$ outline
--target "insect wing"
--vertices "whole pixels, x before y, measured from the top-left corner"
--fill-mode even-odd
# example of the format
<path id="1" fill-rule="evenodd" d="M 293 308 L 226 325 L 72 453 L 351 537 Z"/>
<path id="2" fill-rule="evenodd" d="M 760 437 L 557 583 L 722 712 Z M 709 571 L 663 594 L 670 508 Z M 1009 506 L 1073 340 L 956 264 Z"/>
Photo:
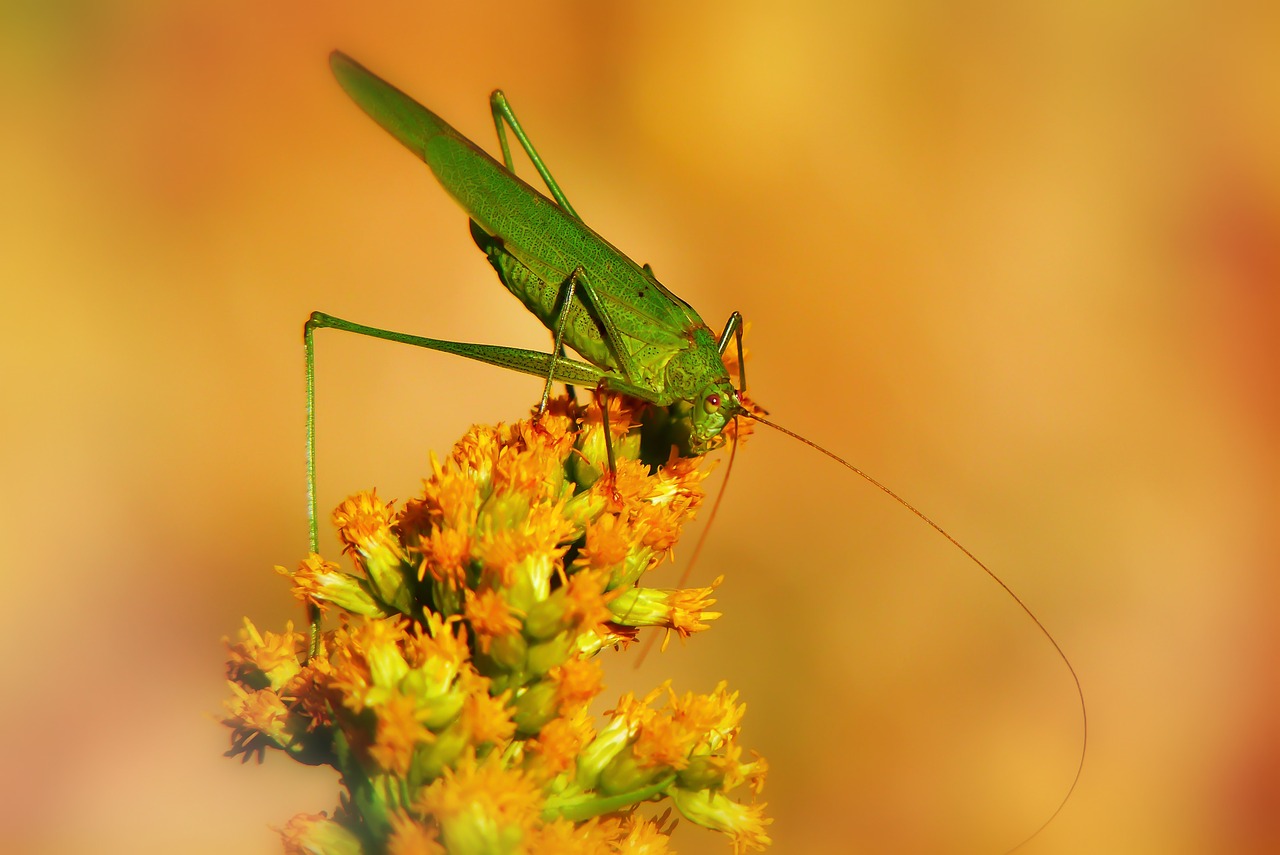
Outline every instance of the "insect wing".
<path id="1" fill-rule="evenodd" d="M 331 56 L 331 66 L 341 86 L 366 113 L 430 167 L 443 187 L 486 232 L 503 240 L 503 248 L 546 282 L 561 283 L 579 266 L 599 297 L 598 311 L 607 313 L 623 336 L 634 341 L 628 349 L 636 356 L 645 348 L 671 349 L 683 345 L 692 329 L 705 325 L 697 313 L 613 245 L 506 168 L 439 117 L 407 95 L 338 51 Z"/>

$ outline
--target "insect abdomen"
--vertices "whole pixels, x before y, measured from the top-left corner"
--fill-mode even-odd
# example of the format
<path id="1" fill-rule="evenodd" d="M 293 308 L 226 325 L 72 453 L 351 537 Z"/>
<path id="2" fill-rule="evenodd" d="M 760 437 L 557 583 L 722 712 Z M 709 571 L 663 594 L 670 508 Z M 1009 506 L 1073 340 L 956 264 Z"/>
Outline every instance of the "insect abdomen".
<path id="1" fill-rule="evenodd" d="M 515 296 L 553 333 L 560 308 L 560 300 L 565 282 L 549 282 L 537 274 L 504 248 L 501 239 L 487 234 L 472 221 L 472 234 L 477 244 L 485 253 L 503 285 Z M 617 370 L 617 366 L 606 344 L 601 330 L 576 296 L 564 331 L 564 343 L 599 367 Z"/>

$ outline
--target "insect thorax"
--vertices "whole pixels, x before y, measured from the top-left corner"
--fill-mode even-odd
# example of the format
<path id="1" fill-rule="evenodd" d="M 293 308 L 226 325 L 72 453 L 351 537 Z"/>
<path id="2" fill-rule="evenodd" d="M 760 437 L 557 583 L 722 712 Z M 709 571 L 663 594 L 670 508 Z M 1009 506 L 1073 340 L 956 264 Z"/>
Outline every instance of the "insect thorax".
<path id="1" fill-rule="evenodd" d="M 690 346 L 674 354 L 666 366 L 666 386 L 674 398 L 696 401 L 708 387 L 714 384 L 731 388 L 728 375 L 719 354 L 716 339 L 708 328 L 701 326 L 692 331 Z"/>

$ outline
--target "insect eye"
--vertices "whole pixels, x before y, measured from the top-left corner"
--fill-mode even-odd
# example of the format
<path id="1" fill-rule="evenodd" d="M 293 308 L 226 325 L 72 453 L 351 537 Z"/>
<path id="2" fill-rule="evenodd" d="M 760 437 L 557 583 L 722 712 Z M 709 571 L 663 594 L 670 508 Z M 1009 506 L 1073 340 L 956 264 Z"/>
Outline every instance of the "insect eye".
<path id="1" fill-rule="evenodd" d="M 705 399 L 705 405 L 708 410 L 713 410 L 719 408 L 721 401 L 718 393 L 710 393 Z"/>

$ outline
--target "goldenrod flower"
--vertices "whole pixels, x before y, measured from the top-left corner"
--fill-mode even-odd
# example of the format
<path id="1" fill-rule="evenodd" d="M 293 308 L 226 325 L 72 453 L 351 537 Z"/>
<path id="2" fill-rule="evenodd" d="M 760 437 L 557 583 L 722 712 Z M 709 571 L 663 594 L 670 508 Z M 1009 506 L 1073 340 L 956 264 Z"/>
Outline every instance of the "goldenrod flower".
<path id="1" fill-rule="evenodd" d="M 462 853 L 518 853 L 527 833 L 541 823 L 541 811 L 544 795 L 541 787 L 521 770 L 504 766 L 497 754 L 491 754 L 485 761 L 477 761 L 473 753 L 463 755 L 454 768 L 448 769 L 421 794 L 414 804 L 420 815 L 432 818 L 440 827 L 443 841 L 448 849 Z"/>
<path id="2" fill-rule="evenodd" d="M 305 638 L 299 633 L 294 632 L 292 621 L 288 622 L 284 634 L 260 633 L 251 621 L 245 618 L 240 642 L 230 647 L 231 655 L 228 661 L 228 676 L 250 685 L 262 682 L 276 692 L 297 676 L 301 668 L 299 659 L 305 649 Z"/>
<path id="3" fill-rule="evenodd" d="M 289 711 L 282 698 L 272 689 L 250 690 L 235 682 L 228 682 L 234 696 L 224 704 L 231 716 L 224 721 L 233 728 L 233 752 L 246 754 L 264 749 L 269 745 L 284 748 L 291 742 L 289 730 Z"/>
<path id="4" fill-rule="evenodd" d="M 342 572 L 339 567 L 314 554 L 301 561 L 297 570 L 291 571 L 279 565 L 275 568 L 277 573 L 289 577 L 294 583 L 293 593 L 297 598 L 326 612 L 331 604 L 348 613 L 373 617 L 385 617 L 390 613 L 369 590 L 369 584 L 365 579 Z"/>
<path id="5" fill-rule="evenodd" d="M 364 851 L 357 836 L 341 824 L 321 814 L 300 814 L 292 818 L 281 831 L 285 855 L 316 855 L 320 853 L 327 855 L 361 855 Z"/>
<path id="6" fill-rule="evenodd" d="M 676 591 L 642 586 L 646 574 L 665 560 L 703 499 L 701 460 L 678 457 L 662 437 L 665 411 L 613 396 L 609 407 L 617 476 L 609 476 L 601 413 L 558 398 L 540 420 L 471 428 L 444 459 L 432 455 L 422 493 L 397 507 L 370 490 L 343 501 L 332 517 L 354 573 L 313 554 L 288 572 L 296 596 L 337 619 L 308 660 L 305 639 L 289 623 L 281 633 L 263 632 L 247 619 L 227 663 L 232 692 L 225 721 L 232 730 L 232 754 L 259 755 L 276 748 L 303 762 L 335 767 L 346 791 L 339 814 L 296 816 L 282 832 L 287 851 L 315 855 L 481 853 L 536 855 L 590 853 L 668 854 L 670 825 L 634 814 L 636 806 L 668 797 L 685 818 L 728 835 L 736 851 L 768 846 L 763 805 L 741 804 L 729 794 L 740 786 L 757 796 L 767 768 L 762 758 L 745 760 L 737 739 L 744 708 L 723 684 L 708 694 L 676 694 L 667 683 L 642 698 L 625 695 L 598 729 L 587 709 L 605 688 L 598 652 L 629 644 L 639 627 L 659 627 L 684 639 L 710 627 L 715 586 Z"/>
<path id="7" fill-rule="evenodd" d="M 541 774 L 547 780 L 574 770 L 583 747 L 594 738 L 594 729 L 587 711 L 583 708 L 571 716 L 563 715 L 551 720 L 533 737 L 524 742 L 524 765 L 526 769 Z"/>
<path id="8" fill-rule="evenodd" d="M 735 853 L 753 849 L 764 849 L 771 841 L 765 830 L 772 820 L 763 816 L 764 804 L 742 804 L 713 789 L 687 790 L 676 787 L 671 790 L 670 794 L 678 810 L 689 820 L 705 827 L 721 831 L 731 836 Z"/>
<path id="9" fill-rule="evenodd" d="M 406 814 L 398 813 L 391 817 L 390 824 L 391 829 L 387 842 L 387 855 L 446 855 L 447 851 L 438 841 L 438 828 L 418 821 Z"/>
<path id="10" fill-rule="evenodd" d="M 494 639 L 519 633 L 523 624 L 498 590 L 488 589 L 477 592 L 467 590 L 465 596 L 465 618 L 475 634 L 478 645 L 481 651 L 487 654 Z"/>

